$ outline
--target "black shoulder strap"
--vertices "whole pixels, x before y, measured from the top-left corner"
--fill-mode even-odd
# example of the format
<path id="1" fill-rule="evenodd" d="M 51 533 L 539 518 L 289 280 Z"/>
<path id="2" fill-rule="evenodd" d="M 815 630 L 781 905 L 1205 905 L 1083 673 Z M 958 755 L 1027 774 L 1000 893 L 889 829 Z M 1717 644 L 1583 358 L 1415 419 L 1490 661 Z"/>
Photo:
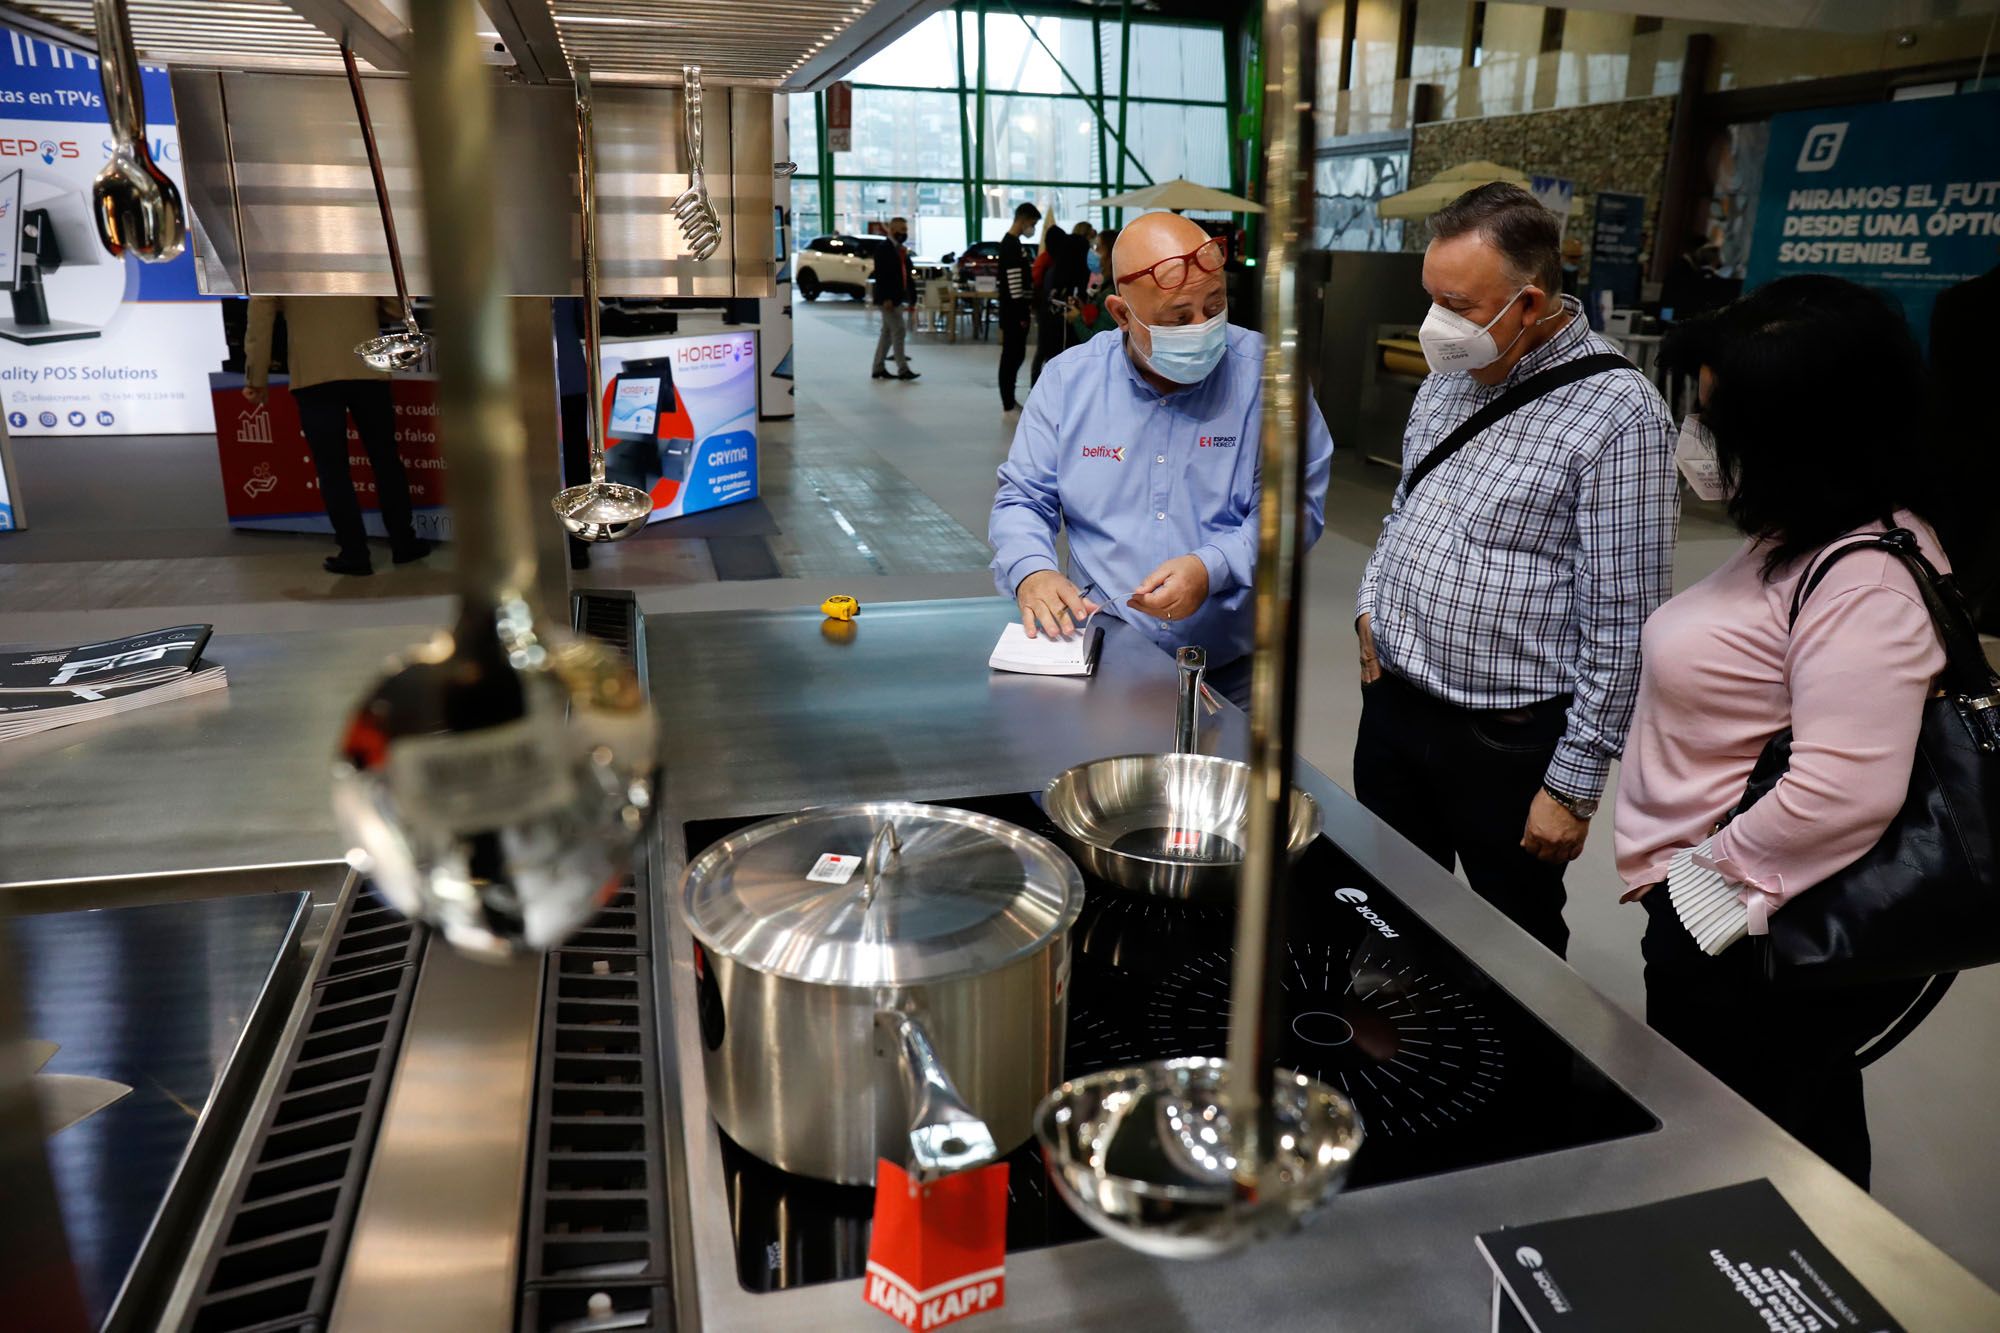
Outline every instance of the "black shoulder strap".
<path id="1" fill-rule="evenodd" d="M 1560 364 L 1524 380 L 1472 415 L 1415 466 L 1404 486 L 1405 499 L 1433 471 L 1483 431 L 1515 411 L 1562 387 L 1599 374 L 1621 369 L 1636 369 L 1628 359 L 1613 353 L 1597 353 Z"/>
<path id="2" fill-rule="evenodd" d="M 1900 558 L 1912 575 L 1947 654 L 1946 682 L 1956 689 L 1975 696 L 1991 692 L 1994 677 L 1961 592 L 1950 578 L 1941 574 L 1922 553 L 1916 534 L 1899 526 L 1879 534 L 1872 534 L 1829 548 L 1797 586 L 1790 610 L 1789 628 L 1794 629 L 1805 602 L 1836 562 L 1860 550 L 1884 550 Z"/>

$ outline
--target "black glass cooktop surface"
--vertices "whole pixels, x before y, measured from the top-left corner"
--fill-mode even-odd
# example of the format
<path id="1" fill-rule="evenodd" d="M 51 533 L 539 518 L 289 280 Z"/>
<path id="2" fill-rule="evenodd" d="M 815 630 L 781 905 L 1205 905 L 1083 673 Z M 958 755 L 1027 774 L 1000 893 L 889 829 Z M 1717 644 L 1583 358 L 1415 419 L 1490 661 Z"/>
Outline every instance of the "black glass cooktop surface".
<path id="1" fill-rule="evenodd" d="M 1367 1136 L 1349 1178 L 1350 1190 L 1644 1133 L 1658 1127 L 1650 1113 L 1561 1041 L 1324 837 L 1307 850 L 1293 871 L 1288 906 L 1289 956 L 1280 974 L 1290 1027 L 1278 1061 L 1347 1092 L 1363 1115 Z M 1128 894 L 1086 876 L 1086 903 L 1071 938 L 1072 964 L 1065 1071 L 1070 1076 L 1163 1057 L 1225 1054 L 1234 913 Z M 755 1293 L 860 1277 L 865 1268 L 873 1189 L 836 1186 L 789 1175 L 754 1158 L 723 1136 L 723 1156 L 741 1284 Z M 1084 1239 L 1093 1235 L 1055 1196 L 1032 1142 L 1013 1153 L 1007 1244 L 1010 1252 Z M 1047 836 L 1051 829 L 1034 796 L 1018 794 L 942 802 L 998 817 Z M 763 816 L 691 823 L 686 828 L 689 856 Z"/>

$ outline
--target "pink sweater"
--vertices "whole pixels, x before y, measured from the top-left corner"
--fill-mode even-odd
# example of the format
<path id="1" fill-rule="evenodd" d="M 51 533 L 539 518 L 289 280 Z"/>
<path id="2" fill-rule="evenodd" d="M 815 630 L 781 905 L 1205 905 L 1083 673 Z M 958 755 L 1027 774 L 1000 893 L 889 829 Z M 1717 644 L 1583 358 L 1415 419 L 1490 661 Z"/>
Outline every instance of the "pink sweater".
<path id="1" fill-rule="evenodd" d="M 1774 790 L 1713 838 L 1713 865 L 1724 877 L 1750 887 L 1751 931 L 1761 934 L 1769 912 L 1844 867 L 1879 840 L 1907 795 L 1924 701 L 1945 662 L 1944 652 L 1910 572 L 1886 551 L 1851 554 L 1833 567 L 1807 601 L 1794 631 L 1786 632 L 1791 598 L 1813 556 L 1786 566 L 1768 583 L 1762 577 L 1766 546 L 1752 542 L 1711 575 L 1660 607 L 1644 628 L 1642 678 L 1619 781 L 1614 836 L 1620 876 L 1633 890 L 1663 882 L 1674 852 L 1699 846 L 1737 801 L 1766 740 L 1789 724 L 1795 733 L 1790 768 Z M 1917 534 L 1926 555 L 1942 572 L 1948 568 L 1929 528 L 1909 513 L 1896 519 Z"/>

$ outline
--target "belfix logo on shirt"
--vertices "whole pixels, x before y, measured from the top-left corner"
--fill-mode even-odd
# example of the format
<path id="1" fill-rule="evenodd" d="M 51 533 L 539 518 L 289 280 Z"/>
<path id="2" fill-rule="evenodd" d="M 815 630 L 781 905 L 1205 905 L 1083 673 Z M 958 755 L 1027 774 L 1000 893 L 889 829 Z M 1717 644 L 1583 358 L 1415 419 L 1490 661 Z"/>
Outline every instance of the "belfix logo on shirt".
<path id="1" fill-rule="evenodd" d="M 1084 446 L 1081 451 L 1081 456 L 1085 458 L 1108 458 L 1113 461 L 1122 463 L 1125 459 L 1126 446 Z"/>
<path id="2" fill-rule="evenodd" d="M 1237 447 L 1238 437 L 1230 434 L 1230 436 L 1201 436 L 1198 440 L 1198 447 L 1205 448 L 1214 448 L 1233 449 Z"/>

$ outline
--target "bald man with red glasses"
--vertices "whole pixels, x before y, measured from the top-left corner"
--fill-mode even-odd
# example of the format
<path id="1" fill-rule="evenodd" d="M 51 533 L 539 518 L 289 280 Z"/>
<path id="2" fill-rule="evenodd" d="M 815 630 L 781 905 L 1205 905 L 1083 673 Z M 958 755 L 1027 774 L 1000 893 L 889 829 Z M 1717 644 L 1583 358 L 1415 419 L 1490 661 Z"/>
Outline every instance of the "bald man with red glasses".
<path id="1" fill-rule="evenodd" d="M 1150 213 L 1121 231 L 1112 258 L 1118 292 L 1105 305 L 1118 327 L 1052 359 L 1030 397 L 1000 478 L 989 529 L 997 587 L 1016 599 L 1027 634 L 1072 635 L 1099 609 L 1119 616 L 1168 652 L 1189 644 L 1206 648 L 1214 687 L 1240 706 L 1248 702 L 1251 596 L 1258 536 L 1259 449 L 1264 341 L 1258 333 L 1228 324 L 1223 270 L 1227 248 L 1193 222 L 1170 213 Z M 1333 444 L 1315 404 L 1312 413 L 1305 509 L 1309 542 L 1320 535 Z M 1068 568 L 1057 558 L 1057 533 L 1067 530 Z"/>

